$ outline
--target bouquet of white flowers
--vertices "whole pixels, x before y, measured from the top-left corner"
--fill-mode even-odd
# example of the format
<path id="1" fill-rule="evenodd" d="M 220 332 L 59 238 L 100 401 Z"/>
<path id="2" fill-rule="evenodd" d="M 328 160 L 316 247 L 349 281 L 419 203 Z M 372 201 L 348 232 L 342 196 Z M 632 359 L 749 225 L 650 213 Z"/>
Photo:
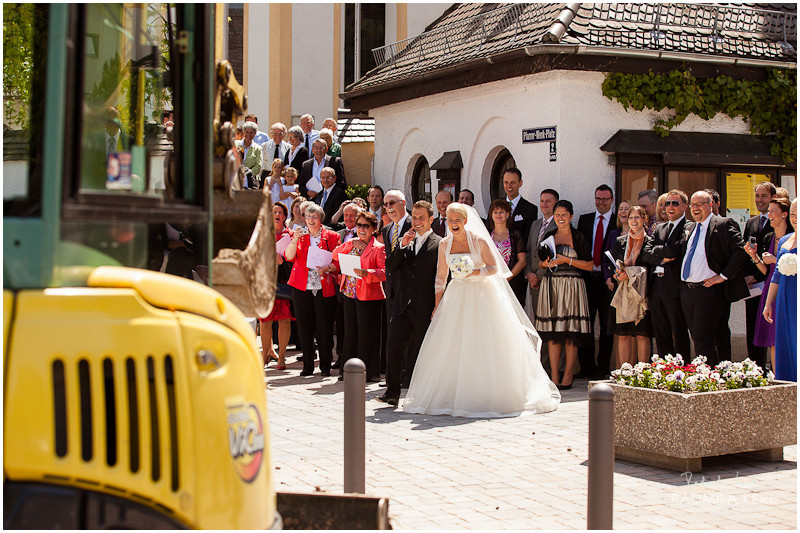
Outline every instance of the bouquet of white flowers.
<path id="1" fill-rule="evenodd" d="M 781 259 L 778 261 L 777 268 L 780 273 L 785 276 L 793 276 L 797 274 L 797 254 L 785 253 L 787 254 L 782 255 Z"/>
<path id="2" fill-rule="evenodd" d="M 463 255 L 459 256 L 453 257 L 449 265 L 449 269 L 453 278 L 458 279 L 465 278 L 473 272 L 474 268 L 474 263 L 470 256 Z"/>

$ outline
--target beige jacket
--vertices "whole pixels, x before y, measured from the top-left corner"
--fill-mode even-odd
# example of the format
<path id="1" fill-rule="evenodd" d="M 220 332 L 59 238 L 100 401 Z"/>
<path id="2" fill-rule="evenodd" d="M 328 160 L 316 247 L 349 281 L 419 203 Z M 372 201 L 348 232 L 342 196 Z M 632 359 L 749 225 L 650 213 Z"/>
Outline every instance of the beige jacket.
<path id="1" fill-rule="evenodd" d="M 624 281 L 620 282 L 611 303 L 612 307 L 616 308 L 616 323 L 634 322 L 637 324 L 643 319 L 647 310 L 647 300 L 646 296 L 647 282 L 647 269 L 642 266 L 631 266 L 624 267 L 629 279 Z"/>

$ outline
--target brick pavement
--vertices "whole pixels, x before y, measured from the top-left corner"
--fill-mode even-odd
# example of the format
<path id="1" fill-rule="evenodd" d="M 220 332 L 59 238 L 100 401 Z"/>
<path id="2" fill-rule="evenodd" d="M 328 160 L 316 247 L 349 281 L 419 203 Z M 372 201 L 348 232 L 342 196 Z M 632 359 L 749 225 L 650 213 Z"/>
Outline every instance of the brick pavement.
<path id="1" fill-rule="evenodd" d="M 584 529 L 586 525 L 588 414 L 586 380 L 576 380 L 574 389 L 565 392 L 559 410 L 548 414 L 489 420 L 405 414 L 372 399 L 383 392 L 376 384 L 368 384 L 366 408 L 366 493 L 389 498 L 390 521 L 395 529 Z M 704 471 L 689 478 L 675 472 L 616 461 L 614 481 L 614 528 L 621 529 L 797 529 L 797 446 L 785 447 L 783 463 L 768 463 L 736 456 L 704 459 Z M 301 366 L 294 354 L 287 356 L 288 371 L 276 371 L 272 365 L 266 374 L 272 457 L 276 490 L 282 491 L 343 493 L 342 440 L 343 383 L 317 374 L 306 379 L 298 376 Z"/>

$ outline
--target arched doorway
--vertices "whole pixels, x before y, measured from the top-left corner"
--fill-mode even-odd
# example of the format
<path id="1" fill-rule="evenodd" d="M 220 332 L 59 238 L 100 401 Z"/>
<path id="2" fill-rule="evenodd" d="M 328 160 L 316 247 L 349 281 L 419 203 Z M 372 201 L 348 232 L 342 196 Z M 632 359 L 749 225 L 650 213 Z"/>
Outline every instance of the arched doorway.
<path id="1" fill-rule="evenodd" d="M 502 180 L 503 174 L 510 168 L 516 168 L 516 164 L 514 159 L 510 152 L 504 147 L 497 155 L 493 164 L 490 179 L 490 196 L 492 201 L 498 198 L 505 198 L 505 193 L 503 189 Z"/>
<path id="2" fill-rule="evenodd" d="M 428 162 L 424 156 L 420 156 L 416 162 L 412 174 L 412 198 L 414 202 L 421 200 L 432 202 L 431 185 L 430 170 Z"/>

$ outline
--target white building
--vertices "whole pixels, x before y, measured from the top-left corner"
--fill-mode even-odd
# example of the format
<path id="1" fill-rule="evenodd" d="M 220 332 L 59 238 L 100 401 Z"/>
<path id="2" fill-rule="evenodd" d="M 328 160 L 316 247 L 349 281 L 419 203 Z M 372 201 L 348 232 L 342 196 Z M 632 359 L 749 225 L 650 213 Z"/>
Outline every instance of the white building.
<path id="1" fill-rule="evenodd" d="M 711 187 L 721 192 L 723 208 L 748 208 L 728 203 L 728 187 L 741 178 L 752 184 L 767 178 L 796 192 L 796 165 L 770 155 L 767 141 L 750 135 L 749 124 L 720 114 L 708 121 L 691 115 L 665 139 L 653 134 L 654 120 L 669 113 L 627 110 L 601 93 L 606 72 L 646 73 L 688 68 L 697 79 L 722 75 L 748 79 L 763 77 L 767 68 L 796 70 L 796 8 L 794 4 L 721 6 L 677 4 L 454 4 L 422 34 L 376 51 L 383 63 L 345 91 L 346 106 L 376 118 L 374 181 L 386 188 L 400 188 L 412 199 L 430 199 L 440 188 L 473 190 L 478 211 L 484 215 L 491 201 L 499 196 L 503 169 L 513 165 L 523 172 L 522 195 L 537 204 L 540 190 L 551 187 L 574 203 L 576 214 L 593 211 L 593 191 L 599 184 L 610 184 L 617 199 L 636 199 L 638 192 L 652 187 L 660 194 L 676 187 L 690 192 Z M 743 331 L 743 316 L 732 323 L 734 330 Z"/>

